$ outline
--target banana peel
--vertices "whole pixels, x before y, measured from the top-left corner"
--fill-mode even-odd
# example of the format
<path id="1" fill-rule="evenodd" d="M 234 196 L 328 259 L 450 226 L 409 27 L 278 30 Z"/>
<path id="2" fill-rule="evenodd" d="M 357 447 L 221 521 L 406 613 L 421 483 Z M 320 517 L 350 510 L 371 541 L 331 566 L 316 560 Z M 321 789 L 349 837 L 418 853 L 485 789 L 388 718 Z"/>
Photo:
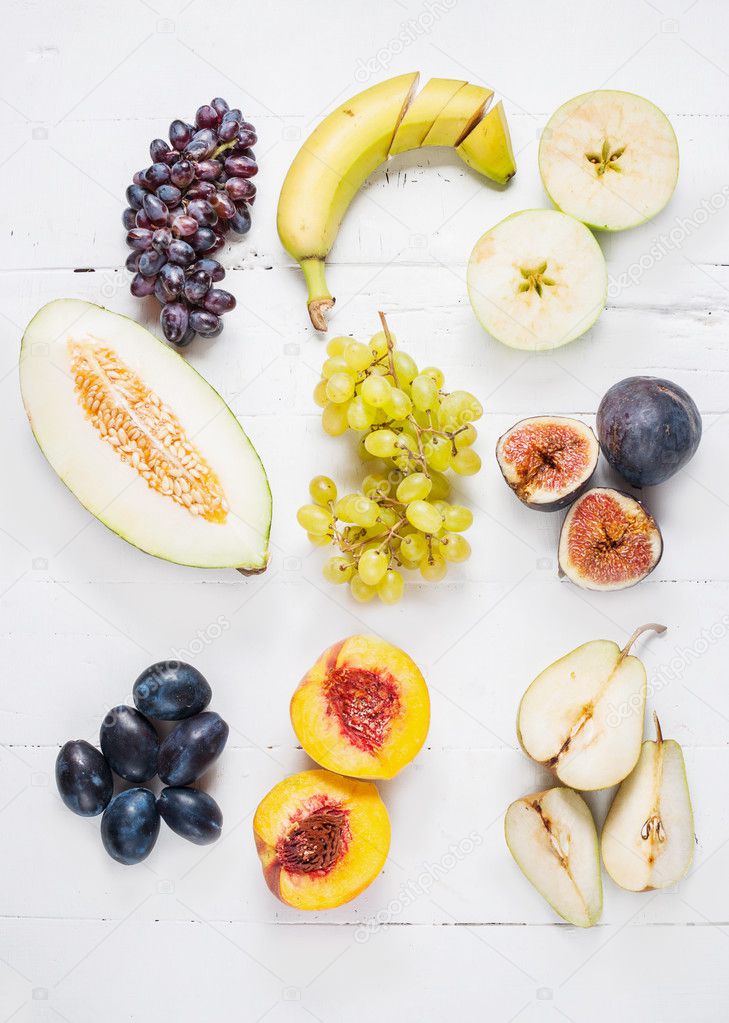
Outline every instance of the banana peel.
<path id="1" fill-rule="evenodd" d="M 493 93 L 489 89 L 456 80 L 431 79 L 416 98 L 419 74 L 415 72 L 388 79 L 350 98 L 326 117 L 305 141 L 288 170 L 280 195 L 277 216 L 278 233 L 285 248 L 302 267 L 308 291 L 308 308 L 312 324 L 318 331 L 327 331 L 326 314 L 335 301 L 326 284 L 325 262 L 348 206 L 368 176 L 391 155 L 420 146 L 450 145 L 473 170 L 503 185 L 517 171 L 502 103 L 485 114 Z"/>

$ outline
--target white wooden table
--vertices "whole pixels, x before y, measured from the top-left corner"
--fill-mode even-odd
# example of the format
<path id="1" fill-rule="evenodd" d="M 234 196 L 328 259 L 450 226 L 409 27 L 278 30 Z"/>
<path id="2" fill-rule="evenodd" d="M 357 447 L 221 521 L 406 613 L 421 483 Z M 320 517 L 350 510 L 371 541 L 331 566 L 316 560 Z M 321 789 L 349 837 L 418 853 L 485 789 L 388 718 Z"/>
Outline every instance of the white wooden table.
<path id="1" fill-rule="evenodd" d="M 3 436 L 0 757 L 0 1021 L 300 1021 L 441 1020 L 702 1021 L 729 1013 L 729 685 L 729 501 L 727 391 L 729 376 L 729 13 L 723 0 L 492 4 L 469 0 L 315 0 L 238 5 L 176 0 L 10 0 L 5 4 L 0 148 L 4 240 L 0 253 L 0 412 Z M 129 296 L 120 213 L 131 172 L 146 165 L 148 141 L 218 93 L 240 106 L 259 128 L 259 194 L 251 234 L 225 252 L 228 285 L 239 300 L 220 339 L 194 345 L 188 358 L 229 400 L 263 457 L 274 492 L 273 560 L 259 579 L 180 568 L 140 555 L 91 519 L 53 476 L 30 435 L 18 395 L 17 359 L 21 329 L 40 305 L 61 295 L 89 299 L 154 323 L 154 308 Z M 350 209 L 331 261 L 330 282 L 338 297 L 332 330 L 367 339 L 384 308 L 403 347 L 483 399 L 482 473 L 462 484 L 463 498 L 476 508 L 472 559 L 437 587 L 410 583 L 401 607 L 359 606 L 321 580 L 322 552 L 311 550 L 294 517 L 317 470 L 354 484 L 359 468 L 345 443 L 324 437 L 311 397 L 324 346 L 308 325 L 301 276 L 279 245 L 274 222 L 279 185 L 301 139 L 327 110 L 371 81 L 414 69 L 490 84 L 504 97 L 520 166 L 508 189 L 492 190 L 446 152 L 406 153 L 374 176 Z M 607 877 L 601 925 L 586 933 L 560 923 L 522 877 L 505 848 L 501 821 L 507 803 L 546 781 L 517 748 L 514 721 L 518 698 L 539 669 L 581 642 L 600 637 L 623 639 L 643 620 L 664 621 L 670 631 L 641 646 L 664 730 L 685 748 L 696 816 L 697 850 L 692 875 L 675 890 L 639 896 L 619 891 Z M 682 173 L 674 201 L 654 222 L 602 240 L 611 276 L 609 308 L 585 338 L 552 355 L 530 356 L 498 346 L 474 321 L 464 287 L 465 262 L 479 234 L 513 210 L 546 205 L 536 165 L 538 136 L 549 114 L 566 98 L 603 85 L 643 93 L 669 112 L 681 146 Z M 277 904 L 263 882 L 251 835 L 251 816 L 261 796 L 283 776 L 308 765 L 288 723 L 288 699 L 299 677 L 327 645 L 348 634 L 369 629 L 402 646 L 419 662 L 431 686 L 434 716 L 426 749 L 398 779 L 381 787 L 394 825 L 392 852 L 382 875 L 360 899 L 338 911 L 304 916 Z M 545 412 L 591 416 L 608 385 L 635 372 L 665 375 L 690 390 L 704 414 L 704 440 L 689 468 L 646 498 L 664 533 L 665 557 L 648 581 L 621 594 L 593 595 L 558 581 L 554 556 L 560 516 L 536 516 L 519 505 L 502 482 L 492 454 L 495 439 L 516 419 Z M 214 706 L 231 724 L 231 742 L 210 785 L 227 818 L 223 840 L 203 851 L 164 831 L 145 865 L 126 869 L 103 854 L 95 821 L 67 813 L 54 790 L 53 767 L 59 745 L 71 736 L 94 739 L 105 710 L 129 698 L 132 681 L 147 663 L 172 656 L 194 661 L 214 685 Z M 611 795 L 590 800 L 601 818 Z"/>

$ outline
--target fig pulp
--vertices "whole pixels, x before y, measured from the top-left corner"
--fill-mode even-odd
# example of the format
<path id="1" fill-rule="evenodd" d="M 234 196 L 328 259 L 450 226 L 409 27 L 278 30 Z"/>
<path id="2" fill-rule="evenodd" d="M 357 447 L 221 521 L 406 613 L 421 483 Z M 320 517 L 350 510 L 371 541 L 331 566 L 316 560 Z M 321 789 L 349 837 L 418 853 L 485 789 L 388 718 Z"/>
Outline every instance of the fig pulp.
<path id="1" fill-rule="evenodd" d="M 541 416 L 522 420 L 509 429 L 497 442 L 496 457 L 504 479 L 520 500 L 530 508 L 545 511 L 555 511 L 567 507 L 585 490 L 595 470 L 599 455 L 599 446 L 593 431 L 579 420 L 561 417 Z"/>
<path id="2" fill-rule="evenodd" d="M 560 572 L 582 588 L 597 590 L 614 590 L 629 587 L 644 578 L 654 569 L 662 554 L 662 538 L 656 522 L 641 503 L 628 495 L 608 488 L 592 488 L 573 504 L 566 516 L 560 536 L 558 557 Z"/>
<path id="3" fill-rule="evenodd" d="M 697 405 L 684 389 L 668 380 L 645 376 L 636 376 L 619 381 L 606 392 L 598 408 L 596 423 L 601 447 L 608 462 L 628 483 L 638 488 L 660 484 L 672 476 L 693 457 L 701 439 L 702 421 Z"/>

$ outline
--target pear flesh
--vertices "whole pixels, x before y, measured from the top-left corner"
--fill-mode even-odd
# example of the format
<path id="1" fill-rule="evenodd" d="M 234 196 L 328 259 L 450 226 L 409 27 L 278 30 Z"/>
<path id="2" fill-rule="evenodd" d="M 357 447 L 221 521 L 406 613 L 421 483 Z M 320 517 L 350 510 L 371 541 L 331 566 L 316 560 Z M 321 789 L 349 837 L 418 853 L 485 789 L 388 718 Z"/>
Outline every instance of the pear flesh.
<path id="1" fill-rule="evenodd" d="M 583 791 L 606 788 L 622 781 L 631 772 L 639 757 L 643 732 L 646 686 L 646 673 L 642 662 L 628 652 L 640 633 L 648 629 L 663 633 L 666 627 L 652 624 L 640 627 L 622 650 L 613 641 L 599 640 L 586 643 L 572 651 L 543 671 L 526 690 L 519 707 L 517 724 L 519 739 L 525 751 L 532 759 L 552 769 L 564 784 Z"/>
<path id="2" fill-rule="evenodd" d="M 644 742 L 636 768 L 620 787 L 608 813 L 602 833 L 602 856 L 607 871 L 617 885 L 631 891 L 647 891 L 671 886 L 685 876 L 693 859 L 694 845 L 694 830 L 692 809 L 682 750 L 676 740 L 664 740 L 656 718 L 657 740 Z"/>
<path id="3" fill-rule="evenodd" d="M 602 912 L 602 888 L 597 836 L 591 812 L 581 796 L 568 788 L 554 788 L 521 798 L 510 805 L 505 816 L 505 836 L 508 847 L 517 864 L 530 882 L 562 918 L 576 926 L 589 927 L 596 923 Z"/>

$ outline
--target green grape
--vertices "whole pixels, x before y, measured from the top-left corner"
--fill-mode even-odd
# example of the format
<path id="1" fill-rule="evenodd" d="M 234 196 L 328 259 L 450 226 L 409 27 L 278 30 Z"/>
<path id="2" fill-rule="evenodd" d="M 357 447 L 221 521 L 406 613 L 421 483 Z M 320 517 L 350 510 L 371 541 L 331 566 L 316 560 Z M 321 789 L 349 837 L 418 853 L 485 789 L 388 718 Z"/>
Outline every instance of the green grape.
<path id="1" fill-rule="evenodd" d="M 333 534 L 330 532 L 320 535 L 309 532 L 307 532 L 307 536 L 310 542 L 315 546 L 327 546 L 333 541 Z"/>
<path id="2" fill-rule="evenodd" d="M 384 458 L 392 457 L 397 451 L 398 435 L 391 430 L 383 429 L 379 429 L 371 432 L 364 439 L 364 446 L 369 453 L 374 456 Z"/>
<path id="3" fill-rule="evenodd" d="M 411 395 L 413 404 L 415 408 L 421 411 L 426 411 L 434 406 L 438 399 L 438 389 L 433 379 L 425 373 L 421 373 L 413 379 L 411 386 Z"/>
<path id="4" fill-rule="evenodd" d="M 322 366 L 322 377 L 328 380 L 336 373 L 344 372 L 348 372 L 349 368 L 346 362 L 342 356 L 334 356 L 327 359 Z"/>
<path id="5" fill-rule="evenodd" d="M 362 486 L 362 490 L 365 495 L 371 499 L 375 499 L 382 496 L 388 496 L 392 489 L 392 485 L 386 475 L 374 473 L 366 476 L 363 481 Z"/>
<path id="6" fill-rule="evenodd" d="M 479 455 L 471 448 L 467 447 L 457 452 L 450 463 L 453 471 L 462 476 L 468 476 L 477 473 L 481 467 L 481 460 Z"/>
<path id="7" fill-rule="evenodd" d="M 319 407 L 324 408 L 328 403 L 328 399 L 326 391 L 327 383 L 325 379 L 319 381 L 314 389 L 313 396 L 315 402 Z"/>
<path id="8" fill-rule="evenodd" d="M 470 545 L 464 537 L 457 533 L 446 533 L 439 541 L 439 551 L 447 561 L 456 563 L 466 561 L 470 555 L 471 551 Z"/>
<path id="9" fill-rule="evenodd" d="M 400 515 L 391 507 L 386 506 L 380 507 L 379 514 L 379 519 L 386 528 L 394 528 L 400 520 Z"/>
<path id="10" fill-rule="evenodd" d="M 306 531 L 315 535 L 324 535 L 331 529 L 332 523 L 332 513 L 327 509 L 315 504 L 309 504 L 301 507 L 297 513 L 297 519 L 299 523 Z"/>
<path id="11" fill-rule="evenodd" d="M 327 342 L 326 351 L 329 356 L 339 356 L 343 354 L 346 348 L 352 339 L 345 336 L 337 336 L 332 338 Z"/>
<path id="12" fill-rule="evenodd" d="M 324 562 L 322 570 L 324 578 L 329 582 L 336 584 L 348 582 L 351 578 L 354 572 L 355 567 L 353 561 L 343 556 L 334 556 L 329 558 Z"/>
<path id="13" fill-rule="evenodd" d="M 326 387 L 326 394 L 330 401 L 336 403 L 341 403 L 349 400 L 353 396 L 355 387 L 355 380 L 352 372 L 336 372 L 328 379 Z"/>
<path id="14" fill-rule="evenodd" d="M 444 500 L 448 498 L 451 490 L 451 486 L 447 477 L 440 472 L 436 471 L 432 471 L 430 477 L 432 484 L 432 489 L 430 495 L 431 500 Z"/>
<path id="15" fill-rule="evenodd" d="M 443 520 L 439 511 L 431 504 L 423 500 L 415 500 L 408 505 L 406 509 L 406 516 L 409 522 L 417 529 L 426 534 L 435 534 L 442 528 Z"/>
<path id="16" fill-rule="evenodd" d="M 348 425 L 347 417 L 348 405 L 343 403 L 337 404 L 331 402 L 323 409 L 322 416 L 322 426 L 325 432 L 330 436 L 338 436 L 346 432 Z"/>
<path id="17" fill-rule="evenodd" d="M 376 375 L 370 375 L 362 382 L 360 393 L 365 402 L 376 408 L 384 408 L 388 403 L 392 389 L 391 385 L 384 377 Z"/>
<path id="18" fill-rule="evenodd" d="M 421 371 L 423 375 L 427 375 L 431 377 L 439 390 L 443 387 L 444 381 L 444 374 L 438 367 L 426 367 Z"/>
<path id="19" fill-rule="evenodd" d="M 444 512 L 444 527 L 450 532 L 461 532 L 470 528 L 473 522 L 473 515 L 469 508 L 456 504 L 447 506 Z"/>
<path id="20" fill-rule="evenodd" d="M 406 393 L 398 387 L 392 387 L 388 399 L 388 401 L 384 408 L 390 418 L 399 421 L 406 419 L 412 410 L 412 402 Z"/>
<path id="21" fill-rule="evenodd" d="M 379 509 L 376 503 L 362 494 L 348 494 L 339 499 L 336 503 L 334 510 L 336 517 L 341 520 L 367 529 L 374 526 L 378 519 Z"/>
<path id="22" fill-rule="evenodd" d="M 374 549 L 368 549 L 360 556 L 358 566 L 358 573 L 363 582 L 370 586 L 377 586 L 387 571 L 388 565 L 388 555 L 382 551 Z"/>
<path id="23" fill-rule="evenodd" d="M 400 555 L 407 561 L 414 565 L 420 563 L 427 553 L 427 542 L 423 534 L 419 532 L 415 532 L 404 537 L 400 545 Z"/>
<path id="24" fill-rule="evenodd" d="M 315 504 L 325 507 L 331 502 L 335 501 L 337 497 L 337 489 L 335 484 L 330 478 L 320 475 L 313 478 L 309 485 L 309 492 Z"/>
<path id="25" fill-rule="evenodd" d="M 430 556 L 423 559 L 419 565 L 421 576 L 428 581 L 439 581 L 444 578 L 447 572 L 447 563 L 442 557 L 434 553 Z"/>
<path id="26" fill-rule="evenodd" d="M 369 348 L 377 358 L 380 358 L 387 354 L 388 350 L 388 345 L 387 338 L 383 330 L 372 336 L 369 343 Z M 395 336 L 391 334 L 393 346 L 396 344 Z"/>
<path id="27" fill-rule="evenodd" d="M 402 596 L 404 588 L 404 579 L 401 573 L 395 570 L 388 570 L 383 577 L 377 587 L 377 593 L 380 600 L 385 604 L 390 605 L 398 603 Z"/>
<path id="28" fill-rule="evenodd" d="M 400 351 L 393 352 L 393 364 L 396 376 L 401 385 L 404 382 L 409 384 L 418 374 L 418 369 L 416 363 L 407 353 Z"/>
<path id="29" fill-rule="evenodd" d="M 396 494 L 398 501 L 407 504 L 416 500 L 426 501 L 432 489 L 432 481 L 423 473 L 417 472 L 409 475 L 404 478 L 397 488 Z"/>
<path id="30" fill-rule="evenodd" d="M 444 429 L 453 430 L 472 422 L 480 419 L 483 413 L 483 408 L 476 398 L 468 392 L 457 390 L 443 397 L 440 407 L 440 420 Z"/>
<path id="31" fill-rule="evenodd" d="M 430 435 L 425 449 L 426 457 L 429 467 L 440 472 L 444 471 L 451 465 L 452 457 L 452 447 L 450 441 L 441 437 Z"/>
<path id="32" fill-rule="evenodd" d="M 370 366 L 373 360 L 373 354 L 368 346 L 358 341 L 350 341 L 344 350 L 343 354 L 348 366 L 356 372 L 362 372 Z"/>
<path id="33" fill-rule="evenodd" d="M 375 410 L 364 401 L 359 394 L 352 399 L 348 409 L 348 423 L 351 429 L 358 431 L 364 431 L 369 429 L 373 425 L 375 418 Z"/>
<path id="34" fill-rule="evenodd" d="M 354 574 L 350 580 L 349 584 L 351 593 L 355 600 L 362 603 L 366 603 L 373 599 L 376 593 L 376 589 L 364 582 L 358 574 Z"/>
<path id="35" fill-rule="evenodd" d="M 453 440 L 458 451 L 471 445 L 476 441 L 478 434 L 476 428 L 470 423 L 462 427 L 454 437 Z"/>

